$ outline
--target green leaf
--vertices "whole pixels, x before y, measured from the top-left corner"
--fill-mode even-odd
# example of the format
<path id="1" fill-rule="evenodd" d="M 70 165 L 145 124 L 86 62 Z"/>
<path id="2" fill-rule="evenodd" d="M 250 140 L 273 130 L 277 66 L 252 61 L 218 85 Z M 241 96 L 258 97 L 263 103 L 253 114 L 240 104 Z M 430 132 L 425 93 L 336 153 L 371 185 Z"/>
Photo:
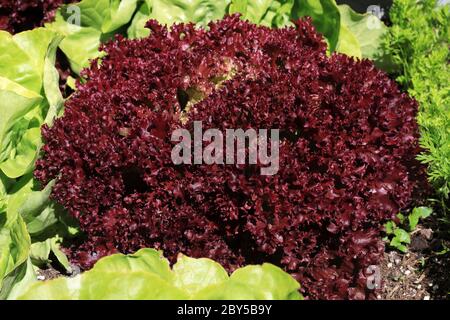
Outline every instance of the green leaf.
<path id="1" fill-rule="evenodd" d="M 51 239 L 50 238 L 51 244 L 51 250 L 52 252 L 55 256 L 58 262 L 65 268 L 66 272 L 71 273 L 72 271 L 72 267 L 71 269 L 70 263 L 66 255 L 61 251 L 60 246 L 60 242 L 63 239 L 57 236 Z"/>
<path id="2" fill-rule="evenodd" d="M 341 25 L 341 26 L 338 44 L 337 43 L 336 51 L 354 57 L 358 58 L 362 58 L 362 54 L 360 44 L 358 40 L 355 36 L 345 24 Z"/>
<path id="3" fill-rule="evenodd" d="M 35 186 L 32 173 L 30 173 L 20 178 L 14 185 L 9 188 L 8 193 L 0 196 L 0 205 L 2 201 L 7 204 L 0 211 L 0 287 L 3 297 L 11 295 L 10 291 L 15 289 L 20 284 L 24 286 L 24 281 L 25 274 L 30 274 L 29 268 L 22 267 L 23 262 L 30 256 L 34 263 L 41 265 L 50 262 L 49 255 L 52 251 L 60 264 L 70 271 L 70 267 L 67 259 L 64 254 L 60 251 L 59 246 L 61 238 L 53 235 L 46 240 L 34 242 L 33 245 L 27 226 L 33 232 L 46 228 L 50 225 L 57 226 L 54 222 L 55 216 L 49 220 L 41 218 L 49 205 L 50 206 L 48 198 L 52 184 L 49 184 L 44 191 L 37 192 L 33 190 Z M 57 220 L 61 225 L 65 218 L 57 216 Z M 3 278 L 4 280 L 4 285 L 1 284 Z M 29 280 L 29 275 L 25 277 Z M 24 268 L 29 271 L 23 271 Z"/>
<path id="4" fill-rule="evenodd" d="M 409 222 L 409 227 L 410 231 L 413 231 L 416 227 L 419 221 L 419 215 L 418 215 L 413 212 L 413 214 L 412 212 L 408 218 Z"/>
<path id="5" fill-rule="evenodd" d="M 25 223 L 19 213 L 18 208 L 31 189 L 31 175 L 20 179 L 10 190 L 11 194 L 3 195 L 3 208 L 0 208 L 0 288 L 2 296 L 6 296 L 12 288 L 15 282 L 20 280 L 14 278 L 22 275 L 21 271 L 16 269 L 25 262 L 28 258 L 31 242 Z M 5 287 L 3 290 L 3 281 L 5 281 Z"/>
<path id="6" fill-rule="evenodd" d="M 24 222 L 19 214 L 12 214 L 5 212 L 0 212 L 0 289 L 2 286 L 3 280 L 18 267 L 27 260 L 31 241 Z"/>
<path id="7" fill-rule="evenodd" d="M 0 168 L 8 177 L 13 178 L 17 178 L 33 170 L 34 163 L 38 155 L 38 150 L 42 144 L 40 128 L 31 128 L 24 131 L 22 136 L 20 138 L 19 142 L 16 143 L 15 147 L 9 154 L 8 158 L 4 162 L 0 164 Z"/>
<path id="8" fill-rule="evenodd" d="M 151 11 L 150 19 L 157 19 L 161 24 L 171 25 L 177 22 L 190 22 L 197 23 L 201 25 L 206 25 L 211 21 L 222 18 L 225 14 L 230 1 L 230 0 L 219 1 L 209 0 L 151 0 Z"/>
<path id="9" fill-rule="evenodd" d="M 31 285 L 37 281 L 36 274 L 33 266 L 29 258 L 27 261 L 23 263 L 11 273 L 4 279 L 3 284 L 0 289 L 0 299 L 2 300 L 6 299 L 11 300 L 18 299 L 16 298 L 26 292 Z"/>
<path id="10" fill-rule="evenodd" d="M 20 215 L 19 209 L 27 198 L 30 193 L 32 192 L 34 183 L 33 182 L 33 175 L 34 174 L 30 173 L 17 180 L 11 189 L 8 194 L 8 201 L 7 210 L 10 215 Z"/>
<path id="11" fill-rule="evenodd" d="M 140 7 L 138 12 L 134 18 L 128 31 L 129 38 L 138 38 L 150 35 L 150 30 L 145 28 L 145 23 L 151 19 L 156 19 L 160 23 L 169 26 L 178 22 L 192 22 L 200 25 L 205 26 L 211 21 L 221 19 L 226 13 L 231 0 L 224 0 L 220 1 L 212 0 L 146 0 Z"/>
<path id="12" fill-rule="evenodd" d="M 36 235 L 58 222 L 58 219 L 56 215 L 54 205 L 49 201 L 49 197 L 53 186 L 55 181 L 51 181 L 42 191 L 33 191 L 28 194 L 26 199 L 23 203 L 19 209 L 19 212 L 27 224 L 28 229 L 31 235 Z"/>
<path id="13" fill-rule="evenodd" d="M 192 299 L 199 300 L 302 300 L 303 296 L 297 290 L 301 287 L 294 279 L 279 268 L 270 264 L 264 264 L 261 266 L 249 266 L 236 270 L 231 276 L 229 280 L 220 284 L 205 288 L 196 294 Z"/>
<path id="14" fill-rule="evenodd" d="M 65 21 L 71 22 L 70 19 L 77 12 L 73 10 L 75 6 L 79 8 L 81 27 L 90 27 L 98 30 L 105 34 L 109 33 L 117 29 L 126 24 L 131 20 L 132 16 L 136 9 L 138 0 L 84 0 L 76 4 L 64 5 L 59 11 Z"/>
<path id="15" fill-rule="evenodd" d="M 50 253 L 53 253 L 59 263 L 65 268 L 67 272 L 71 271 L 70 265 L 68 259 L 60 249 L 59 245 L 62 240 L 61 236 L 70 236 L 69 226 L 73 225 L 71 221 L 67 220 L 65 212 L 62 211 L 59 206 L 48 199 L 55 181 L 51 181 L 42 191 L 34 191 L 35 181 L 29 176 L 22 179 L 22 187 L 14 192 L 9 198 L 9 202 L 8 209 L 16 211 L 20 214 L 27 226 L 28 231 L 32 238 L 32 242 L 30 255 L 34 264 L 40 266 L 53 262 L 50 259 Z"/>
<path id="16" fill-rule="evenodd" d="M 398 213 L 400 214 L 397 214 L 397 218 L 398 218 L 401 224 L 403 224 L 405 222 L 406 218 L 402 213 Z"/>
<path id="17" fill-rule="evenodd" d="M 30 257 L 33 264 L 39 267 L 43 267 L 52 262 L 49 258 L 51 250 L 51 241 L 49 238 L 48 240 L 41 242 L 32 243 L 31 245 L 30 252 Z"/>
<path id="18" fill-rule="evenodd" d="M 122 32 L 122 27 L 126 25 L 132 20 L 127 31 L 128 37 L 133 39 L 145 37 L 150 34 L 150 30 L 145 28 L 145 23 L 151 19 L 155 19 L 160 23 L 169 26 L 173 24 L 182 22 L 186 23 L 191 22 L 204 27 L 211 21 L 221 19 L 228 13 L 241 13 L 242 17 L 256 24 L 271 27 L 280 27 L 292 25 L 291 19 L 296 19 L 306 16 L 311 16 L 316 27 L 324 36 L 329 45 L 329 52 L 336 51 L 354 56 L 359 58 L 363 57 L 374 58 L 381 52 L 380 37 L 386 28 L 379 19 L 369 14 L 363 15 L 356 13 L 346 6 L 337 6 L 335 0 L 227 0 L 223 1 L 207 0 L 145 0 L 139 2 L 135 0 L 99 0 L 84 0 L 75 6 L 80 7 L 80 26 L 72 25 L 66 22 L 74 12 L 65 9 L 75 5 L 64 6 L 57 14 L 56 22 L 47 26 L 67 36 L 61 44 L 61 48 L 68 57 L 72 68 L 78 75 L 82 68 L 87 67 L 91 59 L 99 57 L 98 47 L 100 43 L 110 38 L 115 34 Z M 380 29 L 373 28 L 374 20 L 379 23 Z M 376 57 L 377 62 L 384 57 Z"/>
<path id="19" fill-rule="evenodd" d="M 34 155 L 29 154 L 29 148 L 33 149 L 34 145 L 35 131 L 27 129 L 28 121 L 24 118 L 33 108 L 37 107 L 42 100 L 41 96 L 23 87 L 18 84 L 0 76 L 0 112 L 2 116 L 0 119 L 0 168 L 7 177 L 12 178 L 21 177 L 30 165 L 30 157 L 34 159 Z"/>
<path id="20" fill-rule="evenodd" d="M 394 240 L 395 238 L 391 241 L 390 246 L 393 247 L 402 252 L 405 253 L 409 250 L 408 249 L 407 247 L 396 240 Z"/>
<path id="21" fill-rule="evenodd" d="M 233 0 L 228 11 L 231 13 L 240 13 L 243 19 L 259 25 L 270 27 L 281 27 L 292 24 L 289 20 L 291 11 L 294 4 L 294 0 L 256 0 L 252 1 L 240 0 Z"/>
<path id="22" fill-rule="evenodd" d="M 66 84 L 68 87 L 74 91 L 76 90 L 76 79 L 74 77 L 70 76 L 67 79 Z"/>
<path id="23" fill-rule="evenodd" d="M 44 282 L 37 282 L 29 286 L 27 290 L 16 299 L 23 300 L 70 300 L 79 299 L 79 293 L 81 285 L 81 276 L 79 275 L 73 278 L 60 278 Z"/>
<path id="24" fill-rule="evenodd" d="M 243 16 L 245 17 L 247 12 L 248 0 L 232 0 L 229 8 L 229 12 L 230 14 L 239 13 Z"/>
<path id="25" fill-rule="evenodd" d="M 108 272 L 102 274 L 95 272 L 87 272 L 82 279 L 82 286 L 80 290 L 80 294 L 79 299 L 84 300 L 90 300 L 94 299 L 105 300 L 169 300 L 187 299 L 188 297 L 184 292 L 176 288 L 156 275 L 146 272 L 139 271 L 129 272 Z"/>
<path id="26" fill-rule="evenodd" d="M 49 198 L 54 181 L 50 182 L 42 191 L 34 191 L 38 184 L 32 178 L 32 174 L 28 174 L 20 179 L 18 183 L 16 183 L 8 196 L 8 212 L 15 212 L 21 215 L 27 226 L 28 231 L 32 238 L 38 242 L 44 241 L 47 239 L 53 238 L 58 235 L 67 237 L 76 234 L 77 223 L 74 218 L 70 217 L 63 209 L 63 208 L 52 201 Z"/>
<path id="27" fill-rule="evenodd" d="M 64 53 L 68 59 L 72 70 L 76 73 L 79 74 L 83 68 L 88 67 L 90 60 L 98 57 L 102 54 L 98 51 L 102 34 L 100 30 L 90 27 L 82 27 L 68 23 L 62 17 L 60 13 L 57 13 L 55 21 L 56 22 L 46 25 L 46 27 L 59 33 L 66 37 L 61 42 L 59 47 Z"/>
<path id="28" fill-rule="evenodd" d="M 260 266 L 248 266 L 237 270 L 231 275 L 230 280 L 237 283 L 251 287 L 254 292 L 258 292 L 262 299 L 268 300 L 298 299 L 302 297 L 299 292 L 300 286 L 291 276 L 278 267 L 274 266 L 274 265 L 266 263 Z"/>
<path id="29" fill-rule="evenodd" d="M 195 259 L 182 255 L 180 255 L 176 264 L 174 265 L 173 270 L 175 276 L 173 282 L 175 286 L 188 292 L 189 295 L 192 295 L 203 289 L 212 285 L 220 284 L 228 280 L 228 275 L 221 265 L 209 259 L 204 258 L 202 259 Z"/>
<path id="30" fill-rule="evenodd" d="M 14 184 L 15 180 L 7 177 L 4 173 L 0 171 L 0 198 L 6 195 L 12 186 Z M 1 212 L 1 208 L 0 210 Z"/>
<path id="31" fill-rule="evenodd" d="M 64 103 L 64 100 L 59 87 L 59 75 L 58 71 L 55 67 L 56 53 L 57 49 L 63 38 L 63 36 L 57 37 L 50 43 L 47 54 L 45 58 L 44 67 L 43 81 L 45 96 L 49 105 L 49 109 L 45 118 L 44 123 L 50 126 L 53 124 L 53 120 L 57 117 L 62 115 L 62 111 Z"/>
<path id="32" fill-rule="evenodd" d="M 106 34 L 112 32 L 126 24 L 131 20 L 134 13 L 137 7 L 137 0 L 113 0 L 115 1 L 110 1 L 109 8 L 108 7 L 106 18 L 103 20 L 101 28 L 102 33 Z M 95 2 L 99 2 L 98 0 Z"/>
<path id="33" fill-rule="evenodd" d="M 393 234 L 396 227 L 396 226 L 395 222 L 391 221 L 388 221 L 385 225 L 386 232 L 388 235 Z"/>
<path id="34" fill-rule="evenodd" d="M 227 281 L 225 283 L 207 288 L 202 290 L 196 294 L 193 298 L 195 300 L 262 300 L 264 297 L 250 287 L 241 283 L 232 281 Z"/>
<path id="35" fill-rule="evenodd" d="M 401 243 L 405 243 L 409 244 L 411 242 L 409 233 L 406 231 L 400 228 L 398 228 L 394 230 L 395 239 L 397 239 L 397 241 Z"/>
<path id="36" fill-rule="evenodd" d="M 73 25 L 77 25 L 77 19 L 70 20 L 74 17 L 79 14 L 80 26 L 83 27 L 91 27 L 96 29 L 101 30 L 103 22 L 107 14 L 109 4 L 109 0 L 84 0 L 74 4 L 63 6 L 58 10 L 64 19 Z M 73 10 L 78 9 L 80 10 Z"/>
<path id="37" fill-rule="evenodd" d="M 248 20 L 253 23 L 257 24 L 261 24 L 262 21 L 267 12 L 268 12 L 271 5 L 274 1 L 272 0 L 253 0 L 255 1 L 250 1 L 246 3 L 246 6 L 244 10 L 242 10 L 246 12 L 241 12 L 243 16 L 244 19 Z M 243 3 L 242 3 L 238 6 L 241 8 L 243 7 Z M 236 5 L 235 8 L 237 8 Z"/>
<path id="38" fill-rule="evenodd" d="M 425 207 L 417 207 L 413 209 L 412 213 L 408 216 L 409 224 L 410 231 L 413 231 L 416 227 L 420 219 L 424 219 L 430 216 L 432 212 L 433 212 L 431 208 Z"/>
<path id="39" fill-rule="evenodd" d="M 387 29 L 383 22 L 375 16 L 371 14 L 360 14 L 354 11 L 347 5 L 338 6 L 341 17 L 341 24 L 347 28 L 355 38 L 359 45 L 362 58 L 367 58 L 375 61 L 375 63 L 381 64 L 383 60 L 387 59 L 384 55 L 382 47 L 382 41 Z"/>
<path id="40" fill-rule="evenodd" d="M 42 76 L 44 68 L 44 59 L 47 53 L 48 46 L 55 36 L 54 32 L 41 28 L 32 31 L 28 31 L 17 34 L 13 36 L 7 32 L 0 31 L 0 76 L 4 77 L 20 85 L 33 92 L 39 93 L 42 87 Z"/>
<path id="41" fill-rule="evenodd" d="M 151 7 L 150 0 L 145 0 L 141 5 L 135 15 L 127 31 L 128 38 L 133 39 L 144 38 L 150 35 L 150 30 L 145 27 L 146 23 L 149 19 L 151 12 Z"/>
<path id="42" fill-rule="evenodd" d="M 128 255 L 116 254 L 102 259 L 97 262 L 93 270 L 100 272 L 130 272 L 145 271 L 156 275 L 167 281 L 172 282 L 174 277 L 171 271 L 169 263 L 163 256 L 161 252 L 151 249 L 141 249 L 134 254 Z"/>

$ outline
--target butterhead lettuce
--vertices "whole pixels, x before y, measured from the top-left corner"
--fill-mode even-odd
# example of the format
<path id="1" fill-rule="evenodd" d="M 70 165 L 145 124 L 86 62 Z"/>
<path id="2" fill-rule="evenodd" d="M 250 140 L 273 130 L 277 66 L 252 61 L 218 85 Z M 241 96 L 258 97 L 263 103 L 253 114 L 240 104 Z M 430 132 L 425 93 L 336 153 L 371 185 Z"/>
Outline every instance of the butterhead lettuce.
<path id="1" fill-rule="evenodd" d="M 61 278 L 44 282 L 36 282 L 27 289 L 18 299 L 85 300 L 89 299 L 104 300 L 140 299 L 144 300 L 153 299 L 286 299 L 298 300 L 303 298 L 298 291 L 300 286 L 291 276 L 279 268 L 269 264 L 250 266 L 236 270 L 231 276 L 217 263 L 209 259 L 193 259 L 180 254 L 176 264 L 171 269 L 168 260 L 163 257 L 162 253 L 153 249 L 142 249 L 134 254 L 129 255 L 117 254 L 99 260 L 93 269 L 73 278 Z"/>
<path id="2" fill-rule="evenodd" d="M 33 234 L 38 234 L 56 222 L 54 212 L 49 211 L 48 191 L 36 191 L 36 182 L 31 175 L 42 144 L 41 125 L 51 125 L 54 118 L 62 113 L 63 99 L 59 90 L 59 75 L 54 66 L 57 48 L 62 37 L 53 31 L 43 28 L 12 35 L 0 30 L 0 194 L 0 297 L 7 297 L 15 293 L 24 280 L 31 279 L 34 272 L 30 265 L 29 257 Z M 53 249 L 57 250 L 57 243 L 53 243 Z"/>

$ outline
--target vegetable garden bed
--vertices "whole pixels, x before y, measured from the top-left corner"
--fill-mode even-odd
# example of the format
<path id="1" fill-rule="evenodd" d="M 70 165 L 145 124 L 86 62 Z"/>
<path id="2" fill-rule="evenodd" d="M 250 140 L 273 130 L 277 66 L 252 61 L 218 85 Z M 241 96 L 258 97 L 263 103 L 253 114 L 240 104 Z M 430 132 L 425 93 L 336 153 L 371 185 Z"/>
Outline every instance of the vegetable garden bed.
<path id="1" fill-rule="evenodd" d="M 398 0 L 354 8 L 333 0 L 239 0 L 209 1 L 147 0 L 15 1 L 0 0 L 0 44 L 0 299 L 447 299 L 450 291 L 448 239 L 448 198 L 450 190 L 449 5 L 431 0 Z"/>

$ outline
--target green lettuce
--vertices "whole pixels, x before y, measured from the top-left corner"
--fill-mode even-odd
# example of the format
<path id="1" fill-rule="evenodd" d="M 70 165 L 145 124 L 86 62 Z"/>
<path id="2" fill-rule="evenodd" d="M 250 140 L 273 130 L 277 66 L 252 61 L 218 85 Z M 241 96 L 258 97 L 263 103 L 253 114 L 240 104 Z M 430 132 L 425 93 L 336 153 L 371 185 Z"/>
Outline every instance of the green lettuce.
<path id="1" fill-rule="evenodd" d="M 33 178 L 34 164 L 42 145 L 41 126 L 45 124 L 50 125 L 56 117 L 63 113 L 63 99 L 59 89 L 59 76 L 55 66 L 56 51 L 62 39 L 56 32 L 43 28 L 37 29 L 13 35 L 0 30 L 0 111 L 2 115 L 0 119 L 0 298 L 8 298 L 18 294 L 20 288 L 35 276 L 31 263 L 30 254 L 33 250 L 38 253 L 36 242 L 49 242 L 52 251 L 62 265 L 68 268 L 68 263 L 59 248 L 61 230 L 67 230 L 64 217 L 60 214 L 60 208 L 49 200 L 52 183 L 43 190 Z"/>
<path id="2" fill-rule="evenodd" d="M 10 291 L 15 280 L 14 274 L 27 262 L 31 245 L 31 240 L 26 223 L 19 211 L 20 206 L 24 203 L 31 190 L 32 171 L 41 145 L 40 127 L 45 123 L 50 124 L 53 119 L 48 114 L 58 115 L 62 106 L 62 98 L 59 92 L 57 72 L 54 67 L 57 46 L 61 40 L 60 36 L 50 30 L 39 28 L 32 31 L 24 32 L 13 36 L 6 32 L 0 31 L 0 112 L 2 116 L 0 120 L 0 282 L 1 296 L 5 296 Z"/>
<path id="3" fill-rule="evenodd" d="M 133 39 L 147 37 L 151 31 L 144 26 L 149 19 L 155 19 L 161 23 L 169 26 L 173 24 L 182 22 L 187 23 L 191 22 L 205 28 L 210 21 L 221 19 L 227 14 L 240 13 L 243 19 L 249 20 L 253 23 L 269 27 L 282 27 L 292 25 L 291 20 L 310 15 L 317 30 L 323 34 L 331 52 L 335 51 L 359 58 L 371 58 L 381 65 L 386 64 L 386 58 L 380 54 L 381 35 L 386 31 L 386 26 L 375 16 L 368 14 L 363 15 L 355 12 L 347 6 L 338 6 L 334 0 L 226 0 L 222 1 L 210 0 L 145 0 L 141 1 L 131 0 L 84 0 L 77 4 L 63 6 L 57 13 L 55 22 L 46 25 L 46 27 L 66 36 L 59 46 L 66 55 L 74 72 L 78 75 L 83 68 L 87 67 L 92 59 L 99 58 L 102 54 L 98 49 L 100 44 L 112 39 L 117 33 Z"/>
<path id="4" fill-rule="evenodd" d="M 161 23 L 169 26 L 175 23 L 185 22 L 184 23 L 192 22 L 205 27 L 211 21 L 221 19 L 226 13 L 231 0 L 213 1 L 215 0 L 146 0 L 139 8 L 128 30 L 128 34 L 129 38 L 139 38 L 149 36 L 150 30 L 145 28 L 146 22 L 151 19 L 156 19 Z"/>
<path id="5" fill-rule="evenodd" d="M 116 254 L 99 260 L 92 270 L 88 271 L 73 278 L 60 278 L 44 282 L 35 282 L 18 298 L 27 300 L 34 299 L 79 300 L 98 299 L 104 300 L 141 299 L 149 300 L 158 299 L 290 299 L 297 300 L 303 298 L 298 291 L 300 286 L 292 277 L 279 268 L 269 264 L 250 266 L 237 270 L 230 276 L 219 264 L 209 259 L 195 259 L 180 255 L 176 264 L 171 269 L 168 260 L 163 257 L 161 252 L 151 249 L 142 249 L 134 254 L 128 255 Z"/>
<path id="6" fill-rule="evenodd" d="M 222 18 L 225 14 L 240 13 L 244 19 L 256 24 L 271 27 L 282 27 L 292 25 L 291 20 L 307 16 L 312 17 L 313 22 L 318 31 L 323 34 L 329 46 L 329 51 L 343 53 L 358 58 L 367 58 L 377 61 L 381 65 L 387 58 L 381 54 L 381 39 L 387 28 L 378 18 L 370 14 L 358 14 L 349 7 L 345 5 L 338 6 L 334 0 L 238 0 L 224 1 L 202 0 L 185 1 L 175 0 L 147 0 L 141 6 L 135 16 L 128 30 L 128 36 L 133 39 L 147 36 L 151 33 L 144 25 L 150 19 L 155 19 L 164 24 L 169 25 L 179 22 L 193 22 L 201 26 L 206 26 L 210 21 Z"/>

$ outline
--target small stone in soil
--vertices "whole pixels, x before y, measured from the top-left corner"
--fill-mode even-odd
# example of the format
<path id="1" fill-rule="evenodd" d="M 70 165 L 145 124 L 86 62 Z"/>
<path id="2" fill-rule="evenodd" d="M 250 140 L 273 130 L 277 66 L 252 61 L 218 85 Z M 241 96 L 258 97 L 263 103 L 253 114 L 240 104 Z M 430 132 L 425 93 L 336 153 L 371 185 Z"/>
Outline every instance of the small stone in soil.
<path id="1" fill-rule="evenodd" d="M 421 232 L 420 233 L 425 239 L 430 240 L 432 238 L 433 234 L 433 230 L 431 229 L 423 229 L 419 231 Z"/>

